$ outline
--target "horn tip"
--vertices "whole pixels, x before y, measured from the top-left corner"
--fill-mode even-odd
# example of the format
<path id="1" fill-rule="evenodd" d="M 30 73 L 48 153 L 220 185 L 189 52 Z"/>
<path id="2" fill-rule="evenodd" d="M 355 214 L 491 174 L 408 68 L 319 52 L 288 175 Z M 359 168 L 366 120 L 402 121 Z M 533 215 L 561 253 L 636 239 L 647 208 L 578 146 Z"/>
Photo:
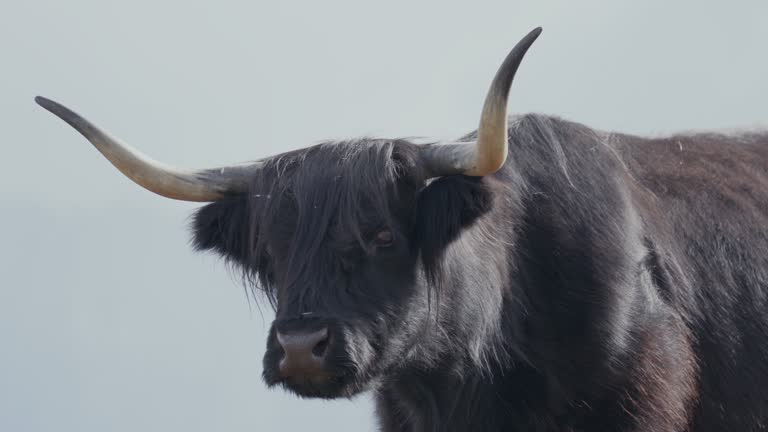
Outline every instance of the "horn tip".
<path id="1" fill-rule="evenodd" d="M 542 33 L 543 29 L 541 26 L 539 26 L 530 31 L 527 37 L 530 38 L 536 39 Z"/>
<path id="2" fill-rule="evenodd" d="M 80 116 L 65 106 L 53 100 L 40 96 L 36 96 L 34 99 L 36 103 L 51 113 L 55 115 L 77 129 L 81 130 L 80 124 L 85 123 L 84 119 L 80 118 Z"/>
<path id="3" fill-rule="evenodd" d="M 52 111 L 61 106 L 60 105 L 54 101 L 44 97 L 40 96 L 36 96 L 34 99 L 37 104 L 46 109 L 50 111 Z"/>

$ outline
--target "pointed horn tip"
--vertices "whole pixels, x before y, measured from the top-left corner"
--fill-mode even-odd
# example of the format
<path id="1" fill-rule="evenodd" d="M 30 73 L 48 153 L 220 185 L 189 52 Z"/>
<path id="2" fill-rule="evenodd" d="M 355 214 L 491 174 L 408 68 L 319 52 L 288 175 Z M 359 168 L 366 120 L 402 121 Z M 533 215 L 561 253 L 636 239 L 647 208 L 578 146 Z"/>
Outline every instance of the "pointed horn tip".
<path id="1" fill-rule="evenodd" d="M 528 40 L 530 45 L 534 41 L 539 37 L 543 30 L 544 29 L 540 26 L 539 26 L 530 31 L 523 39 L 523 41 Z"/>
<path id="2" fill-rule="evenodd" d="M 60 116 L 59 112 L 66 112 L 71 111 L 65 107 L 57 102 L 47 98 L 40 96 L 36 96 L 34 99 L 36 103 L 45 109 L 54 114 Z"/>
<path id="3" fill-rule="evenodd" d="M 44 108 L 48 109 L 48 107 L 53 105 L 56 103 L 51 100 L 41 96 L 36 96 L 34 99 L 37 104 Z"/>
<path id="4" fill-rule="evenodd" d="M 519 41 L 517 46 L 524 46 L 529 47 L 539 37 L 543 30 L 541 26 L 535 28 L 529 32 Z"/>

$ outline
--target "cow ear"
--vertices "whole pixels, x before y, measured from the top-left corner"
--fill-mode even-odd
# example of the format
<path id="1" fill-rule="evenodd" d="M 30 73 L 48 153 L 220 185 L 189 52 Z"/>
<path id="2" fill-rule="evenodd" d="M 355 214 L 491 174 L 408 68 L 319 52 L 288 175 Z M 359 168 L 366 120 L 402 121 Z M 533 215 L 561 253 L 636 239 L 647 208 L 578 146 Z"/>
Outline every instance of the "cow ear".
<path id="1" fill-rule="evenodd" d="M 244 196 L 235 196 L 211 203 L 197 210 L 193 216 L 191 226 L 193 237 L 192 242 L 195 249 L 199 251 L 211 250 L 216 252 L 227 260 L 245 266 L 249 256 L 250 220 L 248 203 Z"/>
<path id="2" fill-rule="evenodd" d="M 420 192 L 417 203 L 417 209 L 415 227 L 415 235 L 424 265 L 428 269 L 434 268 L 440 260 L 447 246 L 459 237 L 462 231 L 468 227 L 481 216 L 489 211 L 492 205 L 492 192 L 487 181 L 478 177 L 454 176 L 446 176 L 434 181 Z"/>

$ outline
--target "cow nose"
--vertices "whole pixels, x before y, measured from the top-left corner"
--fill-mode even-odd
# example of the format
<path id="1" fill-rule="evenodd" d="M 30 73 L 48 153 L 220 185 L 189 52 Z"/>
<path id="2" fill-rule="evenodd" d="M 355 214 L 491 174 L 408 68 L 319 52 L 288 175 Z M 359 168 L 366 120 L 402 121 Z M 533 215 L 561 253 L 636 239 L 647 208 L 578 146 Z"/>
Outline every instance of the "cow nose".
<path id="1" fill-rule="evenodd" d="M 312 376 L 322 372 L 324 360 L 328 347 L 329 337 L 327 327 L 319 330 L 311 332 L 299 332 L 283 333 L 278 331 L 276 335 L 278 343 L 283 349 L 284 355 L 279 364 L 280 374 L 285 377 L 295 376 L 299 375 L 304 376 Z"/>

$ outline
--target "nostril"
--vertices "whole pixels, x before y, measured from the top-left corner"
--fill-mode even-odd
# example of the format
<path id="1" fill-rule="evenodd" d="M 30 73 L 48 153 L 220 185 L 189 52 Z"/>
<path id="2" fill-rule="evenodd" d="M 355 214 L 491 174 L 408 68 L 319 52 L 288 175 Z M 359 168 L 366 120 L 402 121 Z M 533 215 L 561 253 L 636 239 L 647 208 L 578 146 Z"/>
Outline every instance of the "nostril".
<path id="1" fill-rule="evenodd" d="M 289 333 L 283 333 L 278 331 L 276 335 L 278 343 L 283 351 L 283 358 L 290 362 L 294 362 L 317 361 L 322 359 L 328 349 L 329 341 L 329 336 L 327 327 L 313 332 Z"/>
<path id="2" fill-rule="evenodd" d="M 322 357 L 324 356 L 328 346 L 328 342 L 329 342 L 327 335 L 326 337 L 322 339 L 313 347 L 312 352 L 313 356 L 318 357 Z"/>
<path id="3" fill-rule="evenodd" d="M 282 355 L 277 365 L 281 376 L 286 377 L 317 377 L 324 374 L 326 357 L 331 341 L 331 337 L 327 328 L 311 331 L 295 331 L 284 332 L 279 330 L 275 333 L 277 341 L 282 350 Z"/>

